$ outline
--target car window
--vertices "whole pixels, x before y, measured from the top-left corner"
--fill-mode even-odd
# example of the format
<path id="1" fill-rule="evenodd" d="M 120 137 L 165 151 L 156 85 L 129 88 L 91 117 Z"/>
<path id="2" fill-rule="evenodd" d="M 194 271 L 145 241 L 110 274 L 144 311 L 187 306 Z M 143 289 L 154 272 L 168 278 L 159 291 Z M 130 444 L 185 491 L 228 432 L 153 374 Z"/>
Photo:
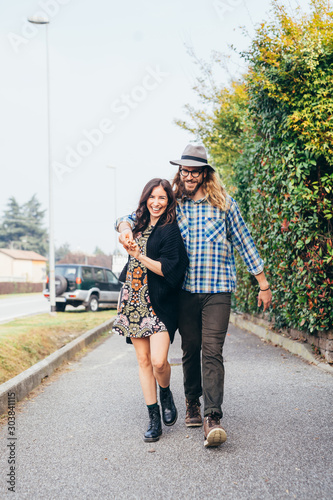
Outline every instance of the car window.
<path id="1" fill-rule="evenodd" d="M 92 268 L 87 267 L 83 267 L 82 270 L 82 278 L 84 281 L 93 280 L 93 273 Z"/>
<path id="2" fill-rule="evenodd" d="M 111 271 L 107 270 L 106 269 L 107 281 L 110 283 L 114 284 L 118 284 L 118 279 L 116 277 Z"/>
<path id="3" fill-rule="evenodd" d="M 95 277 L 96 281 L 103 282 L 107 281 L 106 280 L 103 269 L 94 269 Z"/>
<path id="4" fill-rule="evenodd" d="M 77 271 L 77 267 L 57 266 L 55 268 L 55 274 L 63 276 L 68 279 L 70 280 L 74 280 L 76 279 Z"/>

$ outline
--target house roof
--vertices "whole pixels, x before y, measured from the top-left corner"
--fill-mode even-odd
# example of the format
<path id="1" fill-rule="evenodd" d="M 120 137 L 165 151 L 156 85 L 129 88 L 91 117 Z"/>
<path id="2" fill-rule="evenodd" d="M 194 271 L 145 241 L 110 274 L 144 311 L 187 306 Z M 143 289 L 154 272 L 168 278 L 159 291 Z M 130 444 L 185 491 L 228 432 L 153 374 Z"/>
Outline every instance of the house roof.
<path id="1" fill-rule="evenodd" d="M 47 261 L 47 258 L 33 251 L 18 250 L 12 249 L 6 249 L 0 248 L 0 252 L 5 254 L 14 259 L 22 260 Z"/>

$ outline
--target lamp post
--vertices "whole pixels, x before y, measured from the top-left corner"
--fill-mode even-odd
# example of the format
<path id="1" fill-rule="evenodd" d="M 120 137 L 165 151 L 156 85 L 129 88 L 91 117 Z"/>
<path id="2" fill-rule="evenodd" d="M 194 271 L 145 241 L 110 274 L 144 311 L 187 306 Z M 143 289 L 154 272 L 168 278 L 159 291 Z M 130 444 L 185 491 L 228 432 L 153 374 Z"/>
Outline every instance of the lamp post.
<path id="1" fill-rule="evenodd" d="M 108 168 L 113 169 L 114 173 L 114 213 L 115 221 L 117 218 L 117 190 L 116 192 L 117 177 L 116 173 L 117 171 L 117 167 L 111 165 L 107 165 L 106 168 Z M 115 237 L 114 246 L 114 253 L 116 253 L 117 247 L 117 234 L 118 233 L 114 232 L 114 239 Z"/>
<path id="2" fill-rule="evenodd" d="M 38 25 L 45 25 L 46 49 L 46 61 L 47 83 L 47 120 L 48 142 L 48 172 L 49 194 L 49 287 L 50 309 L 50 313 L 54 314 L 56 310 L 55 291 L 55 263 L 54 240 L 54 222 L 53 199 L 53 178 L 51 160 L 51 137 L 50 114 L 50 93 L 49 50 L 48 30 L 49 20 L 45 17 L 36 17 L 27 18 L 29 22 Z"/>

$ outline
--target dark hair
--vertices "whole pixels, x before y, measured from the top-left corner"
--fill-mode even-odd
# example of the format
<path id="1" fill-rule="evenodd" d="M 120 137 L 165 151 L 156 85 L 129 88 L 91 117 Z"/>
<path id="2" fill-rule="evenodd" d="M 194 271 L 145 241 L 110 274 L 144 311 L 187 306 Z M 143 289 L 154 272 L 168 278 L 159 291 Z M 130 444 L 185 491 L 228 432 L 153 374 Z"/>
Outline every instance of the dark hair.
<path id="1" fill-rule="evenodd" d="M 138 207 L 135 213 L 136 215 L 136 224 L 132 234 L 135 236 L 141 231 L 147 228 L 150 220 L 150 213 L 147 207 L 147 202 L 154 188 L 160 186 L 165 190 L 168 198 L 168 204 L 166 209 L 159 219 L 159 224 L 165 225 L 174 222 L 176 215 L 176 200 L 171 185 L 168 180 L 159 178 L 154 178 L 147 183 L 143 189 L 140 199 Z"/>

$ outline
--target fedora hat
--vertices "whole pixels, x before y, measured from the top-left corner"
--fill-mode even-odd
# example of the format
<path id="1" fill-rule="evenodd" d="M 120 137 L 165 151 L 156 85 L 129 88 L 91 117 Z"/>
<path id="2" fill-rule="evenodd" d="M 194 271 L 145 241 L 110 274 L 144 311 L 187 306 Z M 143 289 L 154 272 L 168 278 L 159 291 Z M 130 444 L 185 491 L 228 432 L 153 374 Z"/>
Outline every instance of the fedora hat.
<path id="1" fill-rule="evenodd" d="M 170 161 L 171 164 L 175 165 L 191 167 L 210 167 L 213 171 L 214 169 L 212 166 L 208 164 L 206 151 L 203 145 L 188 144 L 185 149 L 182 155 L 181 159 L 177 160 Z"/>

